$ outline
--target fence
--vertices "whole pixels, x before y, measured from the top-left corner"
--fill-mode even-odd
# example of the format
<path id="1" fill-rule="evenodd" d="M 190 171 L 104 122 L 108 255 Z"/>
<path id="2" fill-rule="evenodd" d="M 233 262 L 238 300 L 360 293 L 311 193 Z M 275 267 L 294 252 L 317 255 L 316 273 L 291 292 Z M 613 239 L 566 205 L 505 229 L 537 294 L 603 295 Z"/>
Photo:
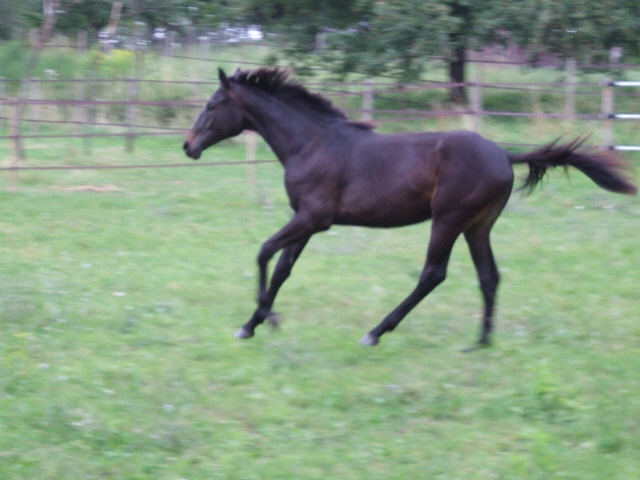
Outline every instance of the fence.
<path id="1" fill-rule="evenodd" d="M 185 134 L 196 113 L 204 104 L 205 88 L 209 91 L 217 88 L 217 82 L 195 81 L 167 81 L 135 78 L 112 80 L 90 78 L 73 80 L 45 79 L 31 79 L 28 99 L 8 98 L 5 80 L 0 79 L 0 131 L 8 126 L 8 135 L 0 135 L 0 141 L 10 142 L 12 146 L 8 166 L 0 168 L 16 175 L 19 170 L 36 169 L 131 168 L 165 167 L 170 165 L 53 166 L 47 167 L 24 166 L 21 161 L 25 156 L 24 142 L 37 139 L 72 138 L 82 139 L 86 153 L 90 153 L 92 146 L 91 139 L 98 137 L 123 137 L 127 152 L 134 150 L 136 138 L 146 136 L 173 135 L 177 136 Z M 640 114 L 615 113 L 615 88 L 640 86 L 640 82 L 576 82 L 572 66 L 568 66 L 567 81 L 552 83 L 495 83 L 482 81 L 482 68 L 472 83 L 458 84 L 441 82 L 395 83 L 370 81 L 351 83 L 309 83 L 307 87 L 331 98 L 352 116 L 381 123 L 425 121 L 445 117 L 461 117 L 467 129 L 480 130 L 483 117 L 521 117 L 572 120 L 588 120 L 601 122 L 603 135 L 601 144 L 603 148 L 628 151 L 640 151 L 640 146 L 613 144 L 613 124 L 615 120 L 640 120 Z M 535 108 L 531 111 L 506 111 L 492 108 L 485 102 L 486 92 L 494 90 L 507 91 L 535 96 L 549 95 L 564 99 L 561 111 L 544 112 L 542 108 Z M 469 103 L 467 108 L 435 109 L 425 101 L 409 100 L 408 96 L 446 90 L 461 86 L 469 90 Z M 142 89 L 152 86 L 161 93 L 168 89 L 184 89 L 177 99 L 142 99 Z M 577 113 L 576 98 L 581 96 L 600 97 L 600 108 L 586 113 Z M 45 84 L 54 92 L 61 90 L 63 85 L 73 85 L 62 98 L 43 94 Z M 42 133 L 41 125 L 67 130 L 62 133 Z M 254 161 L 252 139 L 248 144 L 247 164 Z M 376 108 L 376 104 L 388 104 L 391 100 L 403 108 Z M 162 112 L 168 112 L 172 117 L 171 125 L 163 124 Z M 180 163 L 171 167 L 209 164 Z M 21 119 L 19 113 L 24 108 L 29 115 Z M 139 119 L 148 120 L 154 116 L 157 121 L 144 123 Z M 619 97 L 640 98 L 636 93 Z M 149 109 L 157 109 L 155 114 L 144 113 Z M 530 144 L 514 144 L 509 146 L 533 146 Z M 99 98 L 98 90 L 102 91 L 103 98 Z"/>
<path id="2" fill-rule="evenodd" d="M 605 139 L 605 146 L 610 149 L 624 151 L 640 151 L 640 145 L 615 145 L 613 141 L 613 121 L 617 119 L 622 120 L 640 120 L 640 114 L 632 113 L 615 113 L 615 87 L 640 87 L 640 82 L 634 81 L 610 81 L 605 83 L 603 90 L 603 94 L 602 98 L 603 104 L 603 115 L 605 119 L 604 135 Z"/>

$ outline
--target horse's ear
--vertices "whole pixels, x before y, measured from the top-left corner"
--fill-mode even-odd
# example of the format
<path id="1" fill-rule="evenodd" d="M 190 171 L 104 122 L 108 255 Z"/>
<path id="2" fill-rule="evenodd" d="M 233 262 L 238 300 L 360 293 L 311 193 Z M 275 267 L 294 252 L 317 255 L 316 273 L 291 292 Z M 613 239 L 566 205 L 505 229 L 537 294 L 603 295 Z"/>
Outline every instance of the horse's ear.
<path id="1" fill-rule="evenodd" d="M 218 71 L 221 84 L 228 91 L 231 87 L 230 82 L 227 76 L 224 71 L 220 68 L 219 67 Z"/>
<path id="2" fill-rule="evenodd" d="M 237 68 L 234 74 L 234 78 L 238 78 L 238 77 L 242 72 L 240 68 Z"/>

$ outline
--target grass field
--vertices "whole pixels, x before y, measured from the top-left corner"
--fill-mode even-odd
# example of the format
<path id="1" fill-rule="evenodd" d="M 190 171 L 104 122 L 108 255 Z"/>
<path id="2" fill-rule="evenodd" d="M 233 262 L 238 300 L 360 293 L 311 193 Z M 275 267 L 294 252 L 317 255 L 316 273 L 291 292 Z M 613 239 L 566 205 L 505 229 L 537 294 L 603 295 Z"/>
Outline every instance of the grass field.
<path id="1" fill-rule="evenodd" d="M 481 296 L 464 241 L 456 244 L 447 280 L 375 348 L 362 347 L 356 342 L 413 288 L 422 266 L 429 230 L 428 224 L 393 230 L 336 228 L 314 237 L 280 294 L 276 309 L 285 320 L 278 332 L 262 326 L 251 341 L 237 341 L 232 334 L 253 312 L 256 282 L 255 258 L 260 244 L 290 217 L 278 164 L 258 165 L 256 186 L 249 184 L 244 166 L 143 170 L 22 172 L 18 192 L 8 192 L 6 173 L 0 179 L 0 479 L 329 479 L 640 479 L 640 251 L 640 205 L 636 199 L 603 192 L 578 173 L 552 172 L 544 187 L 525 199 L 515 194 L 494 230 L 493 243 L 502 275 L 494 347 L 470 354 L 459 352 L 477 339 Z M 139 140 L 135 154 L 124 154 L 121 142 L 95 139 L 93 158 L 82 159 L 81 147 L 69 139 L 30 144 L 31 163 L 182 163 L 181 138 Z M 202 161 L 244 159 L 242 144 L 229 142 L 208 151 Z M 258 158 L 272 158 L 263 147 Z"/>

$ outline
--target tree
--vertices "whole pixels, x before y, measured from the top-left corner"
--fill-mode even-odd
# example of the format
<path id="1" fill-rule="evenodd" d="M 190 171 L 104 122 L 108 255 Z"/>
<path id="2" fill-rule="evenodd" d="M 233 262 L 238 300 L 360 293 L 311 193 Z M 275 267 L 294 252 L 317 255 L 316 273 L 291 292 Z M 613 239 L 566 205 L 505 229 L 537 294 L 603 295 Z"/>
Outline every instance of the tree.
<path id="1" fill-rule="evenodd" d="M 609 0 L 605 2 L 593 0 L 516 0 L 508 7 L 511 26 L 519 25 L 523 28 L 511 28 L 510 30 L 518 43 L 529 47 L 533 53 L 550 52 L 565 58 L 574 58 L 587 63 L 607 60 L 611 47 L 624 47 L 630 55 L 640 55 L 640 3 L 636 0 Z"/>
<path id="2" fill-rule="evenodd" d="M 43 4 L 42 0 L 25 0 L 20 2 L 4 1 L 0 1 L 0 40 L 7 40 L 15 37 L 21 31 L 37 28 L 40 23 L 42 18 Z"/>
<path id="3" fill-rule="evenodd" d="M 370 75 L 394 73 L 404 80 L 413 80 L 420 77 L 428 56 L 441 56 L 449 62 L 449 70 L 452 81 L 461 83 L 465 81 L 464 73 L 466 60 L 465 55 L 466 49 L 492 41 L 499 24 L 501 0 L 354 0 L 343 2 L 324 0 L 298 2 L 281 0 L 263 0 L 252 4 L 250 11 L 261 22 L 274 24 L 281 27 L 291 45 L 288 54 L 295 60 L 315 54 L 318 34 L 326 34 L 327 48 L 320 54 L 324 63 L 330 65 L 334 72 L 343 75 L 354 72 Z M 452 90 L 452 96 L 455 101 L 464 101 L 464 92 L 461 87 Z"/>
<path id="4" fill-rule="evenodd" d="M 88 31 L 97 32 L 104 28 L 108 23 L 112 4 L 112 0 L 85 0 L 80 2 L 72 0 L 61 0 L 59 9 L 65 14 L 60 15 L 56 24 L 56 29 L 61 32 L 68 34 L 74 34 L 80 31 Z"/>
<path id="5" fill-rule="evenodd" d="M 475 0 L 388 0 L 375 2 L 370 18 L 366 22 L 366 28 L 348 30 L 337 35 L 336 45 L 343 59 L 337 64 L 341 72 L 355 71 L 371 74 L 393 71 L 405 80 L 419 79 L 428 56 L 440 56 L 448 62 L 450 80 L 455 83 L 465 83 L 466 51 L 470 48 L 476 48 L 494 42 L 502 19 L 501 1 Z M 451 88 L 452 101 L 459 103 L 466 101 L 463 86 Z"/>
<path id="6" fill-rule="evenodd" d="M 342 2 L 335 0 L 246 0 L 244 11 L 247 18 L 279 29 L 289 44 L 287 59 L 299 64 L 323 63 L 340 75 L 356 72 L 371 75 L 392 73 L 405 80 L 418 79 L 429 56 L 439 56 L 449 63 L 449 76 L 452 82 L 465 83 L 466 51 L 502 42 L 509 38 L 530 49 L 532 53 L 550 52 L 563 57 L 594 61 L 606 59 L 611 46 L 622 46 L 630 54 L 640 54 L 640 3 L 636 0 L 504 0 L 350 0 Z M 458 102 L 464 101 L 464 90 L 454 88 L 451 99 Z M 326 48 L 318 53 L 316 38 L 326 35 Z"/>
<path id="7" fill-rule="evenodd" d="M 303 75 L 310 71 L 310 67 L 319 63 L 318 52 L 324 48 L 325 40 L 332 32 L 345 30 L 351 27 L 360 25 L 370 17 L 374 0 L 245 0 L 241 6 L 242 17 L 245 22 L 263 25 L 281 36 L 285 43 L 284 54 L 299 74 Z"/>
<path id="8" fill-rule="evenodd" d="M 21 20 L 21 15 L 20 15 L 23 4 L 14 2 L 0 2 L 0 40 L 5 40 L 11 38 L 17 25 Z"/>
<path id="9" fill-rule="evenodd" d="M 420 0 L 391 0 L 374 4 L 368 15 L 352 28 L 334 32 L 329 37 L 329 46 L 324 58 L 333 62 L 335 72 L 344 74 L 354 71 L 370 75 L 379 75 L 385 73 L 394 73 L 407 80 L 418 78 L 422 72 L 425 56 L 437 54 L 447 55 L 447 37 L 453 28 L 448 9 L 439 2 Z"/>

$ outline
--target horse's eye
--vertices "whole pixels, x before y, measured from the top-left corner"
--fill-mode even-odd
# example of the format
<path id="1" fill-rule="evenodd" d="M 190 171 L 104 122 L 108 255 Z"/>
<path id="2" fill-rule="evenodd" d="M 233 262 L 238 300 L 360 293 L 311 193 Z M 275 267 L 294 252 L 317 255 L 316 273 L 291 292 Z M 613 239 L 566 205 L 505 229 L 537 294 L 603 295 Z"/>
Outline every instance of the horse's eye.
<path id="1" fill-rule="evenodd" d="M 206 105 L 207 112 L 208 111 L 213 111 L 215 108 L 215 104 L 211 103 L 213 102 L 208 102 Z"/>

